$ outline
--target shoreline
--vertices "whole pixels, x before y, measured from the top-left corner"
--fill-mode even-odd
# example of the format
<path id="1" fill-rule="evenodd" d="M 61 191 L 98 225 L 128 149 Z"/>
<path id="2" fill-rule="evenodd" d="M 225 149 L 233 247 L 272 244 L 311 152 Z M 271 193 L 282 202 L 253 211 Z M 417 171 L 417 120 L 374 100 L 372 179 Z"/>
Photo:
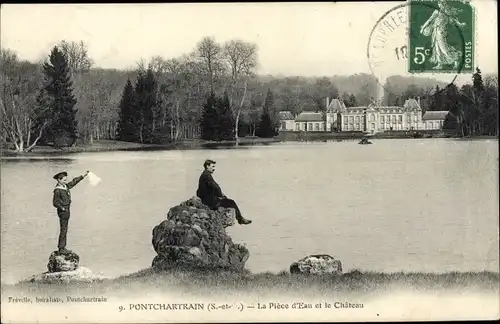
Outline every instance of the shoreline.
<path id="1" fill-rule="evenodd" d="M 286 270 L 276 273 L 269 272 L 253 273 L 245 269 L 241 272 L 223 271 L 174 270 L 164 271 L 156 271 L 150 268 L 112 278 L 105 277 L 98 281 L 86 283 L 65 283 L 45 284 L 28 282 L 28 278 L 12 284 L 1 284 L 2 294 L 15 291 L 46 292 L 55 293 L 59 290 L 65 293 L 70 291 L 102 293 L 158 290 L 162 291 L 167 287 L 177 286 L 188 292 L 209 293 L 215 289 L 222 292 L 233 293 L 240 291 L 255 291 L 264 289 L 278 291 L 292 291 L 298 289 L 306 289 L 312 292 L 316 290 L 324 292 L 326 287 L 327 291 L 336 292 L 342 291 L 357 293 L 362 292 L 373 293 L 381 291 L 396 289 L 404 289 L 433 292 L 438 291 L 461 291 L 466 290 L 500 292 L 500 273 L 491 271 L 454 271 L 434 273 L 402 271 L 398 272 L 382 272 L 353 270 L 339 275 L 310 275 L 292 274 Z"/>
<path id="2" fill-rule="evenodd" d="M 195 139 L 193 140 L 183 140 L 175 143 L 159 144 L 146 144 L 109 140 L 104 140 L 96 141 L 91 145 L 83 145 L 66 148 L 58 149 L 48 146 L 36 146 L 33 151 L 20 153 L 10 149 L 2 149 L 0 157 L 23 157 L 54 156 L 78 153 L 112 152 L 119 151 L 149 151 L 172 150 L 188 150 L 232 147 L 236 147 L 236 141 L 208 141 Z M 265 138 L 258 138 L 248 137 L 239 139 L 239 146 L 262 145 L 279 142 L 281 142 L 274 138 L 269 139 Z"/>
<path id="3" fill-rule="evenodd" d="M 206 141 L 197 139 L 189 140 L 183 140 L 175 143 L 161 144 L 146 144 L 108 140 L 95 141 L 93 145 L 76 146 L 62 149 L 58 149 L 48 146 L 37 146 L 30 152 L 19 153 L 11 149 L 1 149 L 0 154 L 0 159 L 6 158 L 56 156 L 78 153 L 113 152 L 119 151 L 123 152 L 130 151 L 134 152 L 145 151 L 193 150 L 206 149 L 217 149 L 245 147 L 256 145 L 267 145 L 279 143 L 309 142 L 348 141 L 353 141 L 358 140 L 363 137 L 363 134 L 317 133 L 304 134 L 293 132 L 286 134 L 281 134 L 273 138 L 244 137 L 239 139 L 239 143 L 237 146 L 235 141 Z M 409 134 L 376 134 L 368 138 L 373 140 L 382 139 L 428 139 L 445 138 L 460 141 L 466 141 L 499 140 L 496 136 L 457 137 L 453 137 L 438 135 L 430 135 L 415 138 Z"/>

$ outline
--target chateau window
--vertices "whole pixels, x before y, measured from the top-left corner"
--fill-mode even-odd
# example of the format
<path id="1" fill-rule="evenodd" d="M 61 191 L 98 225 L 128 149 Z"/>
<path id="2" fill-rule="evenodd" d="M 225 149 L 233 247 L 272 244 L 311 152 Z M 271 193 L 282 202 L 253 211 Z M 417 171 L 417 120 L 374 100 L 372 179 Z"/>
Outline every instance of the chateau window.
<path id="1" fill-rule="evenodd" d="M 283 128 L 281 129 L 286 129 L 286 122 L 282 122 L 281 127 Z"/>
<path id="2" fill-rule="evenodd" d="M 402 120 L 403 116 L 401 115 L 398 116 L 399 123 L 402 123 Z"/>
<path id="3" fill-rule="evenodd" d="M 308 128 L 309 130 L 313 130 L 313 124 L 311 123 L 309 123 Z"/>
<path id="4" fill-rule="evenodd" d="M 384 123 L 384 116 L 381 116 L 380 119 L 381 123 Z"/>
<path id="5" fill-rule="evenodd" d="M 347 123 L 348 121 L 348 117 L 346 116 L 344 116 L 344 123 Z"/>
<path id="6" fill-rule="evenodd" d="M 392 115 L 392 122 L 395 123 L 396 121 L 396 116 L 394 115 Z"/>
<path id="7" fill-rule="evenodd" d="M 349 116 L 349 123 L 352 124 L 353 124 L 353 120 L 354 120 L 353 116 Z"/>
<path id="8" fill-rule="evenodd" d="M 371 122 L 375 121 L 375 117 L 372 113 L 370 116 L 370 120 Z"/>
<path id="9" fill-rule="evenodd" d="M 319 131 L 319 123 L 316 123 L 315 126 L 315 130 L 318 131 Z"/>
<path id="10" fill-rule="evenodd" d="M 360 120 L 360 116 L 356 116 L 356 123 L 358 123 L 359 125 Z"/>
<path id="11" fill-rule="evenodd" d="M 297 123 L 295 128 L 296 128 L 297 131 L 300 131 L 300 125 L 301 124 Z"/>

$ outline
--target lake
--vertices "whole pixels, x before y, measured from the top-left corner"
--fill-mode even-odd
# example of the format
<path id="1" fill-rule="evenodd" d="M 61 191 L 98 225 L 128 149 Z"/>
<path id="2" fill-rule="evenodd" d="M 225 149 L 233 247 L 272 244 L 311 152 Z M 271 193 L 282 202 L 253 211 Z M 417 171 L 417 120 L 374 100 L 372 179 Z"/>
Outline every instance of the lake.
<path id="1" fill-rule="evenodd" d="M 72 177 L 90 170 L 103 179 L 95 188 L 86 179 L 72 190 L 73 205 L 68 234 L 68 248 L 80 254 L 81 265 L 108 276 L 117 276 L 149 267 L 155 255 L 151 242 L 153 227 L 164 220 L 169 209 L 194 195 L 204 159 L 209 158 L 217 161 L 217 170 L 214 176 L 226 194 L 237 201 L 245 217 L 252 219 L 253 224 L 245 226 L 235 225 L 228 230 L 234 241 L 246 244 L 251 253 L 246 267 L 253 272 L 288 270 L 290 263 L 310 254 L 327 253 L 341 260 L 345 271 L 355 269 L 392 272 L 399 271 L 423 271 L 427 272 L 499 270 L 499 233 L 498 140 L 466 141 L 446 139 L 394 139 L 390 140 L 374 140 L 374 145 L 357 145 L 355 141 L 319 143 L 286 143 L 230 149 L 173 151 L 80 153 L 49 159 L 3 160 L 1 168 L 1 277 L 3 283 L 11 283 L 45 271 L 49 255 L 56 249 L 59 226 L 56 212 L 52 206 L 53 174 L 66 169 Z"/>

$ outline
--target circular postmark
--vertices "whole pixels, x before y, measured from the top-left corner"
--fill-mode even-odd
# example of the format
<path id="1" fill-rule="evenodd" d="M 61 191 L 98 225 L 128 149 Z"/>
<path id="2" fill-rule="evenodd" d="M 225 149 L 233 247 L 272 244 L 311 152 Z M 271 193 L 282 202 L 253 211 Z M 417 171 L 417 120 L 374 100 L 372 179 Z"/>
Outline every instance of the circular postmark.
<path id="1" fill-rule="evenodd" d="M 473 73 L 474 63 L 473 39 L 474 19 L 473 11 L 468 1 L 456 0 L 447 1 L 439 0 L 413 0 L 408 3 L 401 4 L 392 8 L 380 17 L 371 31 L 368 42 L 367 55 L 370 70 L 377 79 L 381 87 L 378 94 L 381 99 L 384 91 L 391 92 L 387 84 L 390 77 L 395 76 L 431 78 L 447 84 L 452 84 L 461 73 Z"/>

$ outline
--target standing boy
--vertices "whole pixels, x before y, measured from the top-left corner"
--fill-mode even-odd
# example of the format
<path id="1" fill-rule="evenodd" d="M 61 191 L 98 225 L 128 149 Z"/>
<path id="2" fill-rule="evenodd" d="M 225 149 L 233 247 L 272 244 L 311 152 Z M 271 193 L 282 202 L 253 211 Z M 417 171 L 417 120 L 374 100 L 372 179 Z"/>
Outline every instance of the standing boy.
<path id="1" fill-rule="evenodd" d="M 70 189 L 75 186 L 88 175 L 89 171 L 88 171 L 83 175 L 75 178 L 68 182 L 67 177 L 68 176 L 67 172 L 63 172 L 57 173 L 53 178 L 58 182 L 53 192 L 53 206 L 57 209 L 57 213 L 59 218 L 60 226 L 60 231 L 58 243 L 58 248 L 60 253 L 66 253 L 70 251 L 66 249 L 66 242 L 68 226 L 70 215 L 71 196 Z"/>

